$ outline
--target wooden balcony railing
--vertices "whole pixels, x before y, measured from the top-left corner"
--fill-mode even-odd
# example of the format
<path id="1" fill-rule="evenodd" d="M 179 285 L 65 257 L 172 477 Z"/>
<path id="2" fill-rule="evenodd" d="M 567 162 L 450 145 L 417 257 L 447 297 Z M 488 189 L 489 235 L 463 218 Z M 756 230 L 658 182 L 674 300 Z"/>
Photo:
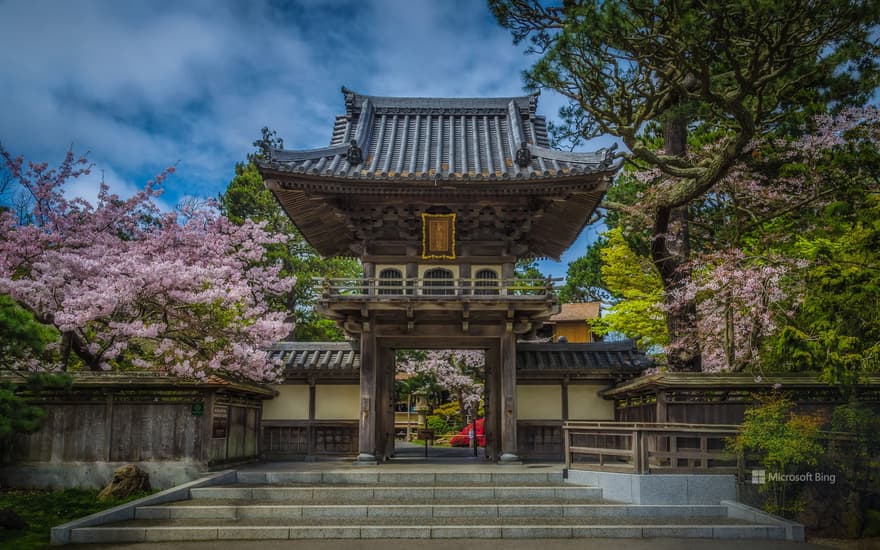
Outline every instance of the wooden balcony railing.
<path id="1" fill-rule="evenodd" d="M 738 433 L 738 425 L 673 424 L 606 422 L 566 422 L 563 426 L 566 464 L 567 468 L 644 474 L 653 473 L 696 473 L 733 474 L 741 471 L 744 466 L 737 456 L 727 451 L 727 440 Z"/>
<path id="2" fill-rule="evenodd" d="M 563 279 L 472 279 L 458 278 L 452 279 L 406 278 L 387 279 L 373 278 L 317 278 L 316 283 L 320 285 L 322 294 L 325 299 L 344 299 L 348 298 L 360 300 L 367 298 L 384 299 L 409 298 L 416 297 L 428 299 L 438 299 L 467 296 L 471 299 L 495 300 L 500 299 L 539 299 L 544 300 L 555 296 L 555 284 Z"/>

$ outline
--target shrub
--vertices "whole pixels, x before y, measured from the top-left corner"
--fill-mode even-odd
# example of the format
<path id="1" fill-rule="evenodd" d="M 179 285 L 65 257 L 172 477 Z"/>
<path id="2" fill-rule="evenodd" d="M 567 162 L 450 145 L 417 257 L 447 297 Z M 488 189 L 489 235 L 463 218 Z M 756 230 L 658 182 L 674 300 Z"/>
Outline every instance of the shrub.
<path id="1" fill-rule="evenodd" d="M 794 403 L 775 392 L 766 396 L 757 396 L 758 405 L 747 410 L 738 435 L 730 443 L 731 450 L 743 456 L 756 455 L 768 474 L 792 475 L 804 472 L 807 467 L 816 465 L 823 452 L 822 446 L 818 440 L 818 433 L 823 421 L 818 415 L 798 414 L 793 413 Z M 768 476 L 766 483 L 760 486 L 760 490 L 765 496 L 765 509 L 773 513 L 792 516 L 803 508 L 804 503 L 799 497 L 799 485 L 776 480 Z"/>

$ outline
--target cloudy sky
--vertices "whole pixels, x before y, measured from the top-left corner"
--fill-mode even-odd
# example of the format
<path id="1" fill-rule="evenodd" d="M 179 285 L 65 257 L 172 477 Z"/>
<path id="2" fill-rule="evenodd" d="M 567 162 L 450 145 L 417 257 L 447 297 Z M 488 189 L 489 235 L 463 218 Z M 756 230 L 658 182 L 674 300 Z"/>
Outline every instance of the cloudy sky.
<path id="1" fill-rule="evenodd" d="M 523 93 L 521 72 L 532 62 L 497 23 L 480 0 L 325 0 L 221 2 L 216 0 L 125 2 L 109 0 L 0 0 L 0 141 L 13 154 L 24 154 L 26 159 L 57 164 L 71 145 L 77 153 L 87 152 L 96 169 L 91 177 L 76 182 L 74 193 L 94 198 L 101 172 L 114 191 L 127 196 L 168 165 L 176 165 L 177 173 L 166 183 L 165 205 L 173 205 L 183 196 L 217 196 L 232 177 L 234 164 L 246 158 L 263 125 L 275 129 L 290 149 L 321 147 L 329 143 L 334 116 L 345 111 L 340 86 L 373 95 L 458 97 L 509 96 Z M 567 263 L 583 253 L 589 229 L 559 263 L 542 262 L 544 271 L 562 277 Z M 539 101 L 539 112 L 553 118 L 564 100 L 546 90 Z"/>

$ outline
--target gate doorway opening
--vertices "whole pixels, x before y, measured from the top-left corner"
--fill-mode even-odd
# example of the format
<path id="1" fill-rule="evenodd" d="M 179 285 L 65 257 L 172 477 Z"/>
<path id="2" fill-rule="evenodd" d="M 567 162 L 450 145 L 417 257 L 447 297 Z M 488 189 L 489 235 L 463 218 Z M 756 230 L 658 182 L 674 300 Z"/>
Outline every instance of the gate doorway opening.
<path id="1" fill-rule="evenodd" d="M 394 389 L 392 393 L 394 416 L 394 448 L 390 458 L 396 462 L 424 461 L 455 462 L 481 462 L 487 460 L 486 446 L 487 432 L 492 427 L 486 421 L 486 352 L 480 349 L 398 349 L 394 353 Z"/>

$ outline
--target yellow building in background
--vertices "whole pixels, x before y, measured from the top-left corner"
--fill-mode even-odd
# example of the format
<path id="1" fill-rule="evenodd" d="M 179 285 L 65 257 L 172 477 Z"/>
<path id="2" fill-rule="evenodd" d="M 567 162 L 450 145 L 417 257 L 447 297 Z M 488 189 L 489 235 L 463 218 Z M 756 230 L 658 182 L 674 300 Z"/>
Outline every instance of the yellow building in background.
<path id="1" fill-rule="evenodd" d="M 600 317 L 600 302 L 586 302 L 579 303 L 562 304 L 560 313 L 552 316 L 547 324 L 552 325 L 552 342 L 558 342 L 560 337 L 564 337 L 568 343 L 587 343 L 602 340 L 594 335 L 588 322 L 589 319 L 596 319 Z"/>

